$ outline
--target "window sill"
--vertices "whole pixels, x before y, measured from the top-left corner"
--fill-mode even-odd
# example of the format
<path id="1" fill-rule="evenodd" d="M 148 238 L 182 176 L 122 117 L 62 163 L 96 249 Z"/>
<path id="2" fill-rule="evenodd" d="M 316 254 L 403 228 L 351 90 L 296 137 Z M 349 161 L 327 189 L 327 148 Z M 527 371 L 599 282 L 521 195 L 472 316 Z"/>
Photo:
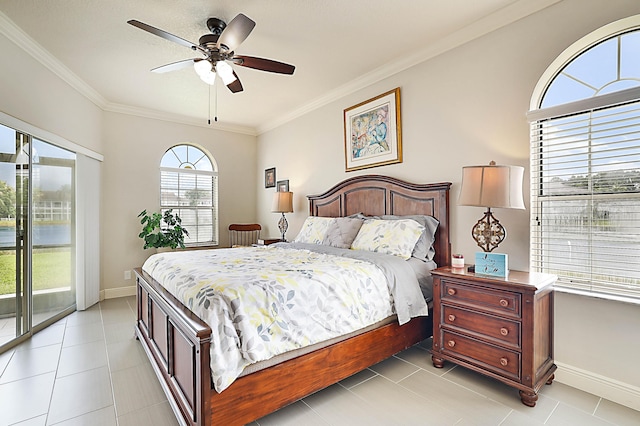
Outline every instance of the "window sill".
<path id="1" fill-rule="evenodd" d="M 213 245 L 186 245 L 184 249 L 180 249 L 183 250 L 200 250 L 215 249 L 219 248 L 219 245 L 215 245 L 211 244 Z"/>
<path id="2" fill-rule="evenodd" d="M 566 287 L 559 285 L 555 285 L 554 290 L 558 292 L 582 296 L 605 300 L 618 302 L 635 305 L 640 305 L 640 299 L 630 297 L 596 292 L 593 292 L 582 290 Z"/>

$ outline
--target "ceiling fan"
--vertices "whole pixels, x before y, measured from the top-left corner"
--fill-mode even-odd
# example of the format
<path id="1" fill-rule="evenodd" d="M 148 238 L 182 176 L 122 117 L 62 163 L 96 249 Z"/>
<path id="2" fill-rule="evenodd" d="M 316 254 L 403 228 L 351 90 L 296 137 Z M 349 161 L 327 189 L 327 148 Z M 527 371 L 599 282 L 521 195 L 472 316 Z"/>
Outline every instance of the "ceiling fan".
<path id="1" fill-rule="evenodd" d="M 197 45 L 191 42 L 162 30 L 136 20 L 128 20 L 129 24 L 153 34 L 191 49 L 200 53 L 204 57 L 184 60 L 168 64 L 152 69 L 151 72 L 162 73 L 193 66 L 202 80 L 213 86 L 217 74 L 232 93 L 242 92 L 243 88 L 238 76 L 228 62 L 237 65 L 264 71 L 290 75 L 294 73 L 295 66 L 269 59 L 235 54 L 235 50 L 249 35 L 255 26 L 255 22 L 243 14 L 239 14 L 227 24 L 219 18 L 209 18 L 206 23 L 211 33 L 201 36 Z"/>

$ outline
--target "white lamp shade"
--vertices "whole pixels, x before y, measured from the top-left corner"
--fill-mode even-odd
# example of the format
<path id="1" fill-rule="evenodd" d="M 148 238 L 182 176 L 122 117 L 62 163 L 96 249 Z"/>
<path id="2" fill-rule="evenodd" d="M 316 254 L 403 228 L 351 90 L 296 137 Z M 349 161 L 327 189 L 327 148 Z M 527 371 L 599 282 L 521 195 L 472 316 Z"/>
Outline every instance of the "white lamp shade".
<path id="1" fill-rule="evenodd" d="M 458 202 L 459 205 L 499 208 L 525 209 L 522 192 L 524 168 L 519 166 L 507 166 L 497 165 L 493 164 L 484 166 L 471 166 L 463 167 L 462 185 Z"/>
<path id="2" fill-rule="evenodd" d="M 276 192 L 274 195 L 272 207 L 272 212 L 287 213 L 293 212 L 293 202 L 292 204 L 293 196 L 293 192 Z"/>
<path id="3" fill-rule="evenodd" d="M 232 67 L 224 61 L 218 61 L 215 66 L 216 71 L 221 78 L 224 84 L 228 85 L 237 80 L 237 77 L 234 75 Z"/>
<path id="4" fill-rule="evenodd" d="M 207 60 L 203 60 L 205 59 L 194 62 L 194 69 L 201 79 L 201 80 L 210 85 L 214 85 L 215 81 L 216 74 L 213 70 L 213 65 Z"/>
<path id="5" fill-rule="evenodd" d="M 194 62 L 194 68 L 196 72 L 199 76 L 202 76 L 207 74 L 211 72 L 213 68 L 211 63 L 208 60 L 204 59 L 202 60 L 198 60 Z"/>

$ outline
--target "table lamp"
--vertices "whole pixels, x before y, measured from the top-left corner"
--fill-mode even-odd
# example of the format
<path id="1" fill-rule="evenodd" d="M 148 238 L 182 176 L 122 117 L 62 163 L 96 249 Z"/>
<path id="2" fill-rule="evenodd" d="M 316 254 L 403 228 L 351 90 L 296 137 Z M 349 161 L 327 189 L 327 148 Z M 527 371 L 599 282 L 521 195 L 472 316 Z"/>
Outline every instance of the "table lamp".
<path id="1" fill-rule="evenodd" d="M 288 228 L 288 224 L 285 217 L 285 213 L 293 212 L 293 192 L 276 192 L 274 195 L 272 207 L 272 212 L 277 212 L 282 214 L 282 215 L 278 223 L 278 227 L 281 233 L 281 237 L 282 241 L 286 241 L 285 238 L 285 234 Z"/>
<path id="2" fill-rule="evenodd" d="M 525 209 L 522 192 L 524 168 L 519 166 L 510 166 L 498 165 L 492 160 L 489 165 L 481 166 L 469 166 L 463 167 L 463 174 L 460 195 L 458 201 L 458 205 L 486 207 L 485 215 L 472 227 L 472 237 L 485 252 L 492 252 L 506 237 L 506 230 L 492 214 L 491 208 Z"/>

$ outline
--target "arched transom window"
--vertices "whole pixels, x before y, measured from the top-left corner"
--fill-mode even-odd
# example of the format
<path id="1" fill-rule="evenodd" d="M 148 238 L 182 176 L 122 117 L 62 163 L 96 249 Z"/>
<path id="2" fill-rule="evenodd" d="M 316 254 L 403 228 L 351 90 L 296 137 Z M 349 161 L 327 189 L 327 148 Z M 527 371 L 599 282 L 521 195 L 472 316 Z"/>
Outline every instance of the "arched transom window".
<path id="1" fill-rule="evenodd" d="M 608 25 L 587 36 L 568 49 L 549 68 L 539 83 L 531 102 L 534 108 L 528 115 L 531 122 L 531 180 L 532 186 L 531 269 L 557 274 L 560 288 L 617 298 L 640 299 L 640 15 Z"/>
<path id="2" fill-rule="evenodd" d="M 640 86 L 640 31 L 637 30 L 611 37 L 590 48 L 572 60 L 558 73 L 549 86 L 542 100 L 541 107 L 545 108 L 619 91 Z"/>
<path id="3" fill-rule="evenodd" d="M 189 235 L 185 240 L 185 244 L 190 246 L 203 245 L 218 245 L 217 172 L 214 161 L 201 149 L 193 145 L 183 144 L 170 148 L 163 156 L 160 164 L 161 176 L 160 188 L 161 196 L 161 210 L 171 209 L 181 217 L 183 226 L 188 230 Z"/>

